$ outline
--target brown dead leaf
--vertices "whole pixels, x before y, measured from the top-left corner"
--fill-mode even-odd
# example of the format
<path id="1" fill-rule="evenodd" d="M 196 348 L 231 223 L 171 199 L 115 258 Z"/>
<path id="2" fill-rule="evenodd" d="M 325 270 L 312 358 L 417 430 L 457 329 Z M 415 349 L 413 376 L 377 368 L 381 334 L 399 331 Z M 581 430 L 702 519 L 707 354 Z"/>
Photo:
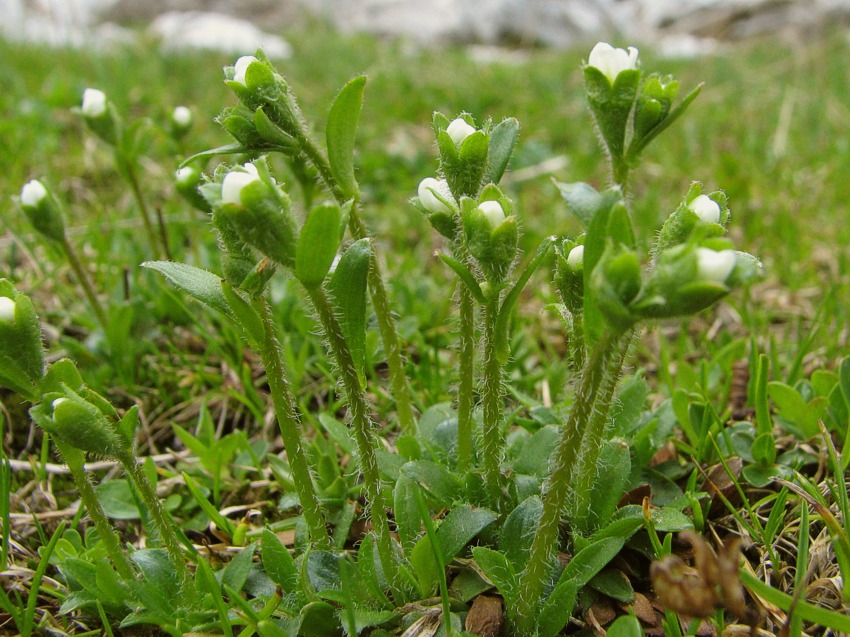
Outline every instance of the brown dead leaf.
<path id="1" fill-rule="evenodd" d="M 469 633 L 483 637 L 499 637 L 504 623 L 504 617 L 502 601 L 500 597 L 489 595 L 479 595 L 474 600 L 466 619 L 465 630 Z"/>

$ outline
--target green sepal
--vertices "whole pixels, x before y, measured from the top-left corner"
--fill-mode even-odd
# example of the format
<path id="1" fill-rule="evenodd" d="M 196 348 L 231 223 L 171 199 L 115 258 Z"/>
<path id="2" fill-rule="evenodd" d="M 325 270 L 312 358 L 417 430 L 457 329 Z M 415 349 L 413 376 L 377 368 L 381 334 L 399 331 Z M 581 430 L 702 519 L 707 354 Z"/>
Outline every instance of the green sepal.
<path id="1" fill-rule="evenodd" d="M 252 152 L 267 150 L 271 145 L 259 132 L 256 125 L 256 112 L 244 106 L 239 105 L 232 107 L 228 107 L 222 110 L 216 120 L 243 148 L 248 149 Z"/>
<path id="2" fill-rule="evenodd" d="M 115 458 L 124 453 L 128 453 L 131 449 L 130 441 L 112 424 L 97 407 L 89 403 L 71 389 L 64 387 L 61 395 L 52 393 L 44 395 L 46 400 L 30 409 L 30 416 L 41 428 L 70 446 L 85 452 L 101 457 Z M 61 398 L 65 399 L 59 404 L 54 406 L 54 402 Z"/>
<path id="3" fill-rule="evenodd" d="M 242 296 L 239 291 L 235 290 L 228 282 L 222 280 L 220 284 L 223 295 L 230 309 L 235 322 L 242 328 L 249 344 L 256 350 L 260 349 L 265 341 L 265 331 L 262 319 L 254 308 Z"/>
<path id="4" fill-rule="evenodd" d="M 105 112 L 97 117 L 91 117 L 83 114 L 81 109 L 73 109 L 82 115 L 87 126 L 96 136 L 109 145 L 115 147 L 120 143 L 122 135 L 121 126 L 121 119 L 111 101 L 107 100 Z"/>
<path id="5" fill-rule="evenodd" d="M 265 142 L 269 144 L 276 150 L 285 154 L 291 154 L 296 152 L 300 149 L 300 144 L 296 139 L 286 132 L 268 117 L 263 107 L 259 107 L 254 113 L 253 122 L 256 134 Z"/>
<path id="6" fill-rule="evenodd" d="M 242 205 L 226 204 L 221 205 L 222 212 L 229 220 L 244 241 L 266 256 L 286 267 L 293 267 L 296 258 L 297 232 L 295 221 L 291 214 L 289 197 L 279 189 L 262 178 L 246 185 L 241 192 Z M 262 167 L 258 161 L 258 171 Z"/>
<path id="7" fill-rule="evenodd" d="M 307 288 L 315 288 L 321 285 L 328 273 L 339 248 L 342 235 L 340 231 L 342 220 L 342 212 L 340 206 L 335 203 L 325 203 L 313 208 L 307 217 L 299 235 L 295 263 L 295 274 L 299 281 Z"/>
<path id="8" fill-rule="evenodd" d="M 78 370 L 74 361 L 68 358 L 64 358 L 52 364 L 48 369 L 42 381 L 40 389 L 42 394 L 49 393 L 61 393 L 63 385 L 68 387 L 75 391 L 79 392 L 84 385 L 84 381 Z"/>
<path id="9" fill-rule="evenodd" d="M 359 117 L 361 111 L 364 91 L 367 78 L 363 74 L 351 80 L 344 86 L 335 99 L 330 111 L 326 128 L 326 137 L 328 156 L 331 172 L 337 185 L 346 197 L 357 200 L 360 194 L 354 168 L 354 147 Z"/>
<path id="10" fill-rule="evenodd" d="M 725 233 L 725 227 L 729 220 L 730 214 L 727 204 L 727 196 L 721 191 L 717 191 L 707 194 L 720 208 L 720 218 L 719 223 L 704 223 L 699 217 L 689 206 L 702 192 L 703 187 L 700 182 L 693 182 L 690 187 L 685 197 L 679 204 L 674 212 L 670 214 L 663 224 L 652 252 L 658 254 L 675 245 L 686 243 L 692 239 L 697 240 L 718 237 Z M 698 231 L 699 235 L 694 234 Z"/>
<path id="11" fill-rule="evenodd" d="M 584 298 L 593 295 L 596 307 L 610 325 L 622 332 L 632 326 L 637 319 L 628 306 L 639 294 L 642 285 L 640 261 L 636 253 L 625 248 L 622 244 L 616 245 L 609 239 L 608 246 L 591 274 L 589 287 L 591 294 L 586 294 Z M 586 332 L 596 326 L 589 325 L 585 314 Z"/>
<path id="12" fill-rule="evenodd" d="M 202 181 L 202 173 L 197 167 L 189 165 L 187 166 L 191 171 L 187 177 L 175 179 L 174 183 L 175 189 L 183 198 L 195 208 L 203 212 L 208 214 L 212 212 L 212 207 L 205 197 L 201 193 L 199 188 Z"/>
<path id="13" fill-rule="evenodd" d="M 446 116 L 439 112 L 434 112 L 432 119 L 432 124 L 434 131 L 435 135 L 438 135 L 440 131 L 445 131 L 451 122 Z"/>
<path id="14" fill-rule="evenodd" d="M 620 72 L 612 85 L 608 78 L 596 67 L 586 65 L 583 69 L 587 97 L 601 134 L 614 160 L 621 161 L 625 156 L 625 137 L 631 111 L 636 99 L 641 76 L 640 69 L 628 69 Z"/>
<path id="15" fill-rule="evenodd" d="M 329 283 L 333 304 L 346 342 L 351 353 L 354 363 L 361 378 L 365 378 L 365 367 L 367 303 L 367 281 L 371 258 L 371 241 L 367 238 L 363 238 L 351 244 L 341 257 Z"/>
<path id="16" fill-rule="evenodd" d="M 29 298 L 16 290 L 12 283 L 5 279 L 0 279 L 0 296 L 10 298 L 15 304 L 14 320 L 10 322 L 0 320 L 0 384 L 14 390 L 22 396 L 32 401 L 38 400 L 39 395 L 38 388 L 44 373 L 44 356 L 40 324 L 33 305 Z"/>
<path id="17" fill-rule="evenodd" d="M 486 300 L 480 286 L 474 276 L 464 264 L 450 256 L 440 253 L 439 258 L 451 268 L 458 276 L 460 280 L 470 291 L 476 300 L 483 304 Z"/>
<path id="18" fill-rule="evenodd" d="M 60 206 L 51 189 L 46 187 L 47 194 L 35 207 L 21 204 L 21 208 L 36 231 L 51 240 L 60 243 L 65 241 L 65 225 Z"/>
<path id="19" fill-rule="evenodd" d="M 509 118 L 504 120 L 492 129 L 489 134 L 488 164 L 483 179 L 484 183 L 499 183 L 507 167 L 519 136 L 520 124 L 516 118 Z"/>
<path id="20" fill-rule="evenodd" d="M 631 142 L 628 150 L 627 157 L 628 161 L 632 162 L 636 160 L 645 147 L 661 133 L 676 121 L 685 111 L 696 98 L 699 94 L 703 86 L 702 82 L 693 90 L 672 110 L 664 116 L 656 126 L 644 134 L 640 137 L 636 136 Z"/>
<path id="21" fill-rule="evenodd" d="M 583 273 L 584 263 L 575 268 L 569 264 L 567 260 L 571 250 L 581 244 L 583 236 L 574 241 L 567 239 L 555 243 L 555 270 L 553 282 L 567 310 L 573 315 L 583 314 L 584 280 Z"/>
<path id="22" fill-rule="evenodd" d="M 513 309 L 523 289 L 532 275 L 540 266 L 544 260 L 550 248 L 556 241 L 556 236 L 549 236 L 544 239 L 516 282 L 504 298 L 497 317 L 495 331 L 495 353 L 499 361 L 504 364 L 508 361 L 510 354 L 510 345 L 508 335 L 508 328 Z"/>

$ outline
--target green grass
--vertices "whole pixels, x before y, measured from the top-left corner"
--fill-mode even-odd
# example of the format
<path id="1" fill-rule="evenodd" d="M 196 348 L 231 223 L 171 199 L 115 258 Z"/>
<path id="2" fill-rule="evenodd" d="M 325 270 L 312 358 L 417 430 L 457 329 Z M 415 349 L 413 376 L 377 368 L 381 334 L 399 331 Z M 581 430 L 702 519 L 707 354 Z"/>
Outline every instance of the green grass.
<path id="1" fill-rule="evenodd" d="M 0 274 L 30 296 L 41 315 L 50 356 L 73 355 L 88 383 L 124 409 L 139 403 L 145 416 L 143 454 L 181 446 L 172 424 L 216 440 L 241 429 L 255 445 L 236 450 L 238 470 L 213 479 L 217 506 L 239 506 L 277 495 L 287 476 L 263 469 L 261 440 L 280 448 L 262 421 L 268 410 L 258 361 L 245 351 L 235 330 L 137 266 L 149 257 L 132 198 L 116 174 L 112 157 L 72 112 L 86 87 L 102 88 L 126 118 L 153 121 L 140 177 L 151 204 L 166 219 L 173 258 L 220 272 L 219 255 L 210 223 L 176 196 L 170 183 L 179 158 L 229 141 L 212 119 L 233 100 L 223 85 L 221 68 L 234 60 L 218 54 L 164 56 L 140 48 L 103 54 L 0 43 L 0 77 L 6 78 L 0 97 Z M 772 39 L 736 45 L 714 57 L 692 61 L 665 61 L 642 49 L 642 65 L 676 75 L 684 93 L 704 81 L 703 92 L 682 121 L 650 147 L 633 179 L 634 216 L 644 235 L 661 223 L 696 179 L 729 194 L 734 244 L 760 257 L 765 266 L 764 280 L 683 326 L 662 324 L 637 346 L 639 367 L 645 367 L 653 406 L 672 396 L 674 409 L 705 403 L 724 414 L 732 380 L 732 360 L 767 354 L 772 379 L 792 385 L 822 369 L 835 370 L 847 352 L 850 329 L 850 226 L 848 220 L 850 143 L 845 61 L 850 51 L 844 34 L 833 34 L 800 48 Z M 478 120 L 518 117 L 523 129 L 507 181 L 523 226 L 522 249 L 528 254 L 547 235 L 579 232 L 541 162 L 563 156 L 554 178 L 605 186 L 606 176 L 583 93 L 579 61 L 586 51 L 523 50 L 503 63 L 475 64 L 461 48 L 412 52 L 404 44 L 336 35 L 315 27 L 289 36 L 295 55 L 279 66 L 319 131 L 338 87 L 358 72 L 369 75 L 357 144 L 358 179 L 364 191 L 364 216 L 385 258 L 418 410 L 453 399 L 454 305 L 451 274 L 432 254 L 439 245 L 425 218 L 409 203 L 420 180 L 435 173 L 437 154 L 430 122 L 433 112 L 473 114 Z M 538 274 L 520 302 L 509 373 L 513 422 L 533 430 L 543 422 L 539 409 L 544 382 L 556 406 L 569 399 L 571 387 L 558 318 L 544 307 L 556 299 L 547 277 Z M 284 335 L 283 350 L 298 402 L 309 417 L 336 412 L 342 400 L 339 390 L 326 379 L 334 373 L 304 300 L 292 282 L 276 278 L 271 288 L 275 315 Z M 37 237 L 12 199 L 31 178 L 45 178 L 65 204 L 72 242 L 85 254 L 116 322 L 115 335 L 103 335 L 59 254 Z M 44 457 L 39 430 L 28 421 L 24 404 L 7 392 L 0 394 L 6 419 L 5 454 L 14 460 Z M 691 459 L 717 459 L 707 438 L 678 440 L 681 467 L 664 467 L 666 484 L 686 482 Z M 169 112 L 179 103 L 192 106 L 196 124 L 178 145 L 165 134 Z M 7 488 L 38 514 L 50 508 L 31 491 L 29 471 L 17 468 Z M 335 449 L 321 438 L 311 452 L 329 474 L 352 472 L 351 458 L 333 459 Z M 76 499 L 65 477 L 39 482 L 47 503 L 55 494 L 60 509 Z M 381 365 L 371 368 L 378 422 L 387 423 L 392 400 L 385 395 Z M 194 501 L 185 494 L 174 503 L 188 527 L 206 527 Z M 737 444 L 718 422 L 711 426 L 727 452 Z M 368 358 L 383 360 L 376 331 L 370 329 Z M 178 479 L 182 464 L 164 463 L 160 480 Z M 22 534 L 32 557 L 39 541 L 34 528 Z M 797 565 L 792 549 L 778 546 L 783 564 Z M 788 592 L 795 578 L 784 573 L 775 586 Z M 759 497 L 750 510 L 761 514 L 773 501 Z M 132 538 L 139 521 L 131 518 L 121 528 Z M 267 503 L 259 508 L 279 522 L 280 513 Z M 66 619 L 57 624 L 70 634 L 78 634 Z M 800 518 L 797 499 L 787 525 Z"/>

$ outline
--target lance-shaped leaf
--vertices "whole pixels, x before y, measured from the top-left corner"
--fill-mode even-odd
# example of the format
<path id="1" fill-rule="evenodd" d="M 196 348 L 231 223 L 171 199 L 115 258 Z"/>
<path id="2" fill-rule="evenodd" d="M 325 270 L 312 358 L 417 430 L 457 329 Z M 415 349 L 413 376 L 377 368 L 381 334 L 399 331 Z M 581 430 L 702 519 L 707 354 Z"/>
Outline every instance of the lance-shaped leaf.
<path id="1" fill-rule="evenodd" d="M 306 288 L 317 288 L 322 283 L 330 268 L 337 253 L 341 237 L 340 227 L 342 214 L 339 206 L 335 203 L 328 203 L 314 207 L 308 216 L 300 232 L 296 251 L 295 270 L 296 276 Z"/>
<path id="2" fill-rule="evenodd" d="M 511 290 L 506 294 L 498 314 L 495 333 L 496 354 L 500 361 L 507 361 L 510 354 L 510 345 L 508 341 L 508 328 L 511 314 L 523 288 L 524 288 L 531 276 L 538 268 L 556 239 L 554 235 L 545 238 Z"/>
<path id="3" fill-rule="evenodd" d="M 516 118 L 509 118 L 504 120 L 490 131 L 488 164 L 484 179 L 484 183 L 499 183 L 507 167 L 519 135 L 520 124 Z"/>
<path id="4" fill-rule="evenodd" d="M 441 253 L 438 257 L 445 263 L 456 273 L 461 281 L 470 291 L 473 295 L 475 299 L 484 304 L 486 300 L 480 286 L 471 272 L 464 264 L 450 256 Z"/>
<path id="5" fill-rule="evenodd" d="M 605 197 L 589 184 L 582 182 L 568 183 L 564 183 L 553 180 L 567 206 L 568 210 L 576 216 L 581 222 L 586 229 L 589 226 L 591 221 L 596 213 L 605 203 Z"/>
<path id="6" fill-rule="evenodd" d="M 338 185 L 347 198 L 359 199 L 359 189 L 354 172 L 354 144 L 366 80 L 366 76 L 358 76 L 347 83 L 336 97 L 330 111 L 326 129 L 326 137 L 329 161 L 332 174 Z"/>
<path id="7" fill-rule="evenodd" d="M 371 243 L 367 237 L 353 243 L 343 254 L 330 281 L 330 291 L 343 334 L 359 374 L 365 375 L 366 312 L 367 282 L 371 256 Z"/>
<path id="8" fill-rule="evenodd" d="M 213 273 L 203 269 L 183 263 L 167 261 L 150 261 L 142 263 L 142 266 L 159 272 L 175 285 L 189 294 L 194 298 L 234 320 L 235 316 L 227 299 L 222 291 L 221 278 Z"/>

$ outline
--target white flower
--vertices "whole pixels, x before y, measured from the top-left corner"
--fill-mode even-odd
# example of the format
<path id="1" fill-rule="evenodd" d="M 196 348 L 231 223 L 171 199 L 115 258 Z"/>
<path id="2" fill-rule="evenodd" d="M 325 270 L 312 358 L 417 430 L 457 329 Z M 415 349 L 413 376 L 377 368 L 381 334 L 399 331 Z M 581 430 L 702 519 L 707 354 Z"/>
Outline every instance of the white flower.
<path id="1" fill-rule="evenodd" d="M 465 139 L 477 131 L 476 129 L 461 118 L 457 118 L 450 123 L 446 129 L 446 131 L 456 146 L 460 146 Z"/>
<path id="2" fill-rule="evenodd" d="M 23 186 L 20 197 L 21 204 L 26 207 L 36 208 L 48 195 L 47 191 L 43 184 L 38 180 L 31 180 Z"/>
<path id="3" fill-rule="evenodd" d="M 496 228 L 506 219 L 502 205 L 496 201 L 484 201 L 479 204 L 478 208 L 484 215 L 492 229 Z"/>
<path id="4" fill-rule="evenodd" d="M 107 98 L 104 92 L 97 89 L 88 88 L 84 91 L 82 103 L 82 112 L 85 117 L 92 118 L 98 118 L 105 114 L 107 109 Z"/>
<path id="5" fill-rule="evenodd" d="M 697 277 L 701 280 L 723 284 L 732 272 L 736 264 L 736 255 L 734 250 L 729 249 L 717 251 L 706 248 L 698 248 L 696 252 L 697 266 Z"/>
<path id="6" fill-rule="evenodd" d="M 246 86 L 246 73 L 249 66 L 253 63 L 259 61 L 255 56 L 243 56 L 238 58 L 234 66 L 234 74 L 233 81 Z"/>
<path id="7" fill-rule="evenodd" d="M 582 266 L 583 262 L 584 254 L 584 245 L 578 245 L 572 248 L 567 257 L 567 263 L 571 268 L 576 269 Z"/>
<path id="8" fill-rule="evenodd" d="M 242 191 L 247 185 L 260 180 L 256 167 L 252 164 L 245 164 L 242 170 L 235 170 L 228 173 L 223 179 L 221 197 L 222 203 L 231 204 L 242 205 L 241 196 Z"/>
<path id="9" fill-rule="evenodd" d="M 700 195 L 688 204 L 689 209 L 695 213 L 703 222 L 717 224 L 719 223 L 721 210 L 719 205 L 706 195 Z"/>
<path id="10" fill-rule="evenodd" d="M 422 180 L 419 185 L 418 190 L 418 196 L 421 204 L 429 213 L 442 213 L 452 211 L 449 207 L 435 195 L 435 193 L 447 201 L 454 201 L 446 181 L 429 177 Z"/>
<path id="11" fill-rule="evenodd" d="M 14 323 L 16 306 L 15 301 L 7 297 L 0 297 L 0 322 L 5 323 Z"/>
<path id="12" fill-rule="evenodd" d="M 192 122 L 192 112 L 188 107 L 180 105 L 176 107 L 173 111 L 171 116 L 174 124 L 181 128 L 188 128 Z"/>
<path id="13" fill-rule="evenodd" d="M 599 42 L 592 48 L 588 61 L 588 65 L 596 68 L 604 74 L 609 80 L 613 84 L 620 72 L 627 70 L 635 69 L 637 65 L 638 55 L 638 49 L 634 47 L 629 47 L 627 51 L 623 49 L 616 48 L 605 42 Z"/>

